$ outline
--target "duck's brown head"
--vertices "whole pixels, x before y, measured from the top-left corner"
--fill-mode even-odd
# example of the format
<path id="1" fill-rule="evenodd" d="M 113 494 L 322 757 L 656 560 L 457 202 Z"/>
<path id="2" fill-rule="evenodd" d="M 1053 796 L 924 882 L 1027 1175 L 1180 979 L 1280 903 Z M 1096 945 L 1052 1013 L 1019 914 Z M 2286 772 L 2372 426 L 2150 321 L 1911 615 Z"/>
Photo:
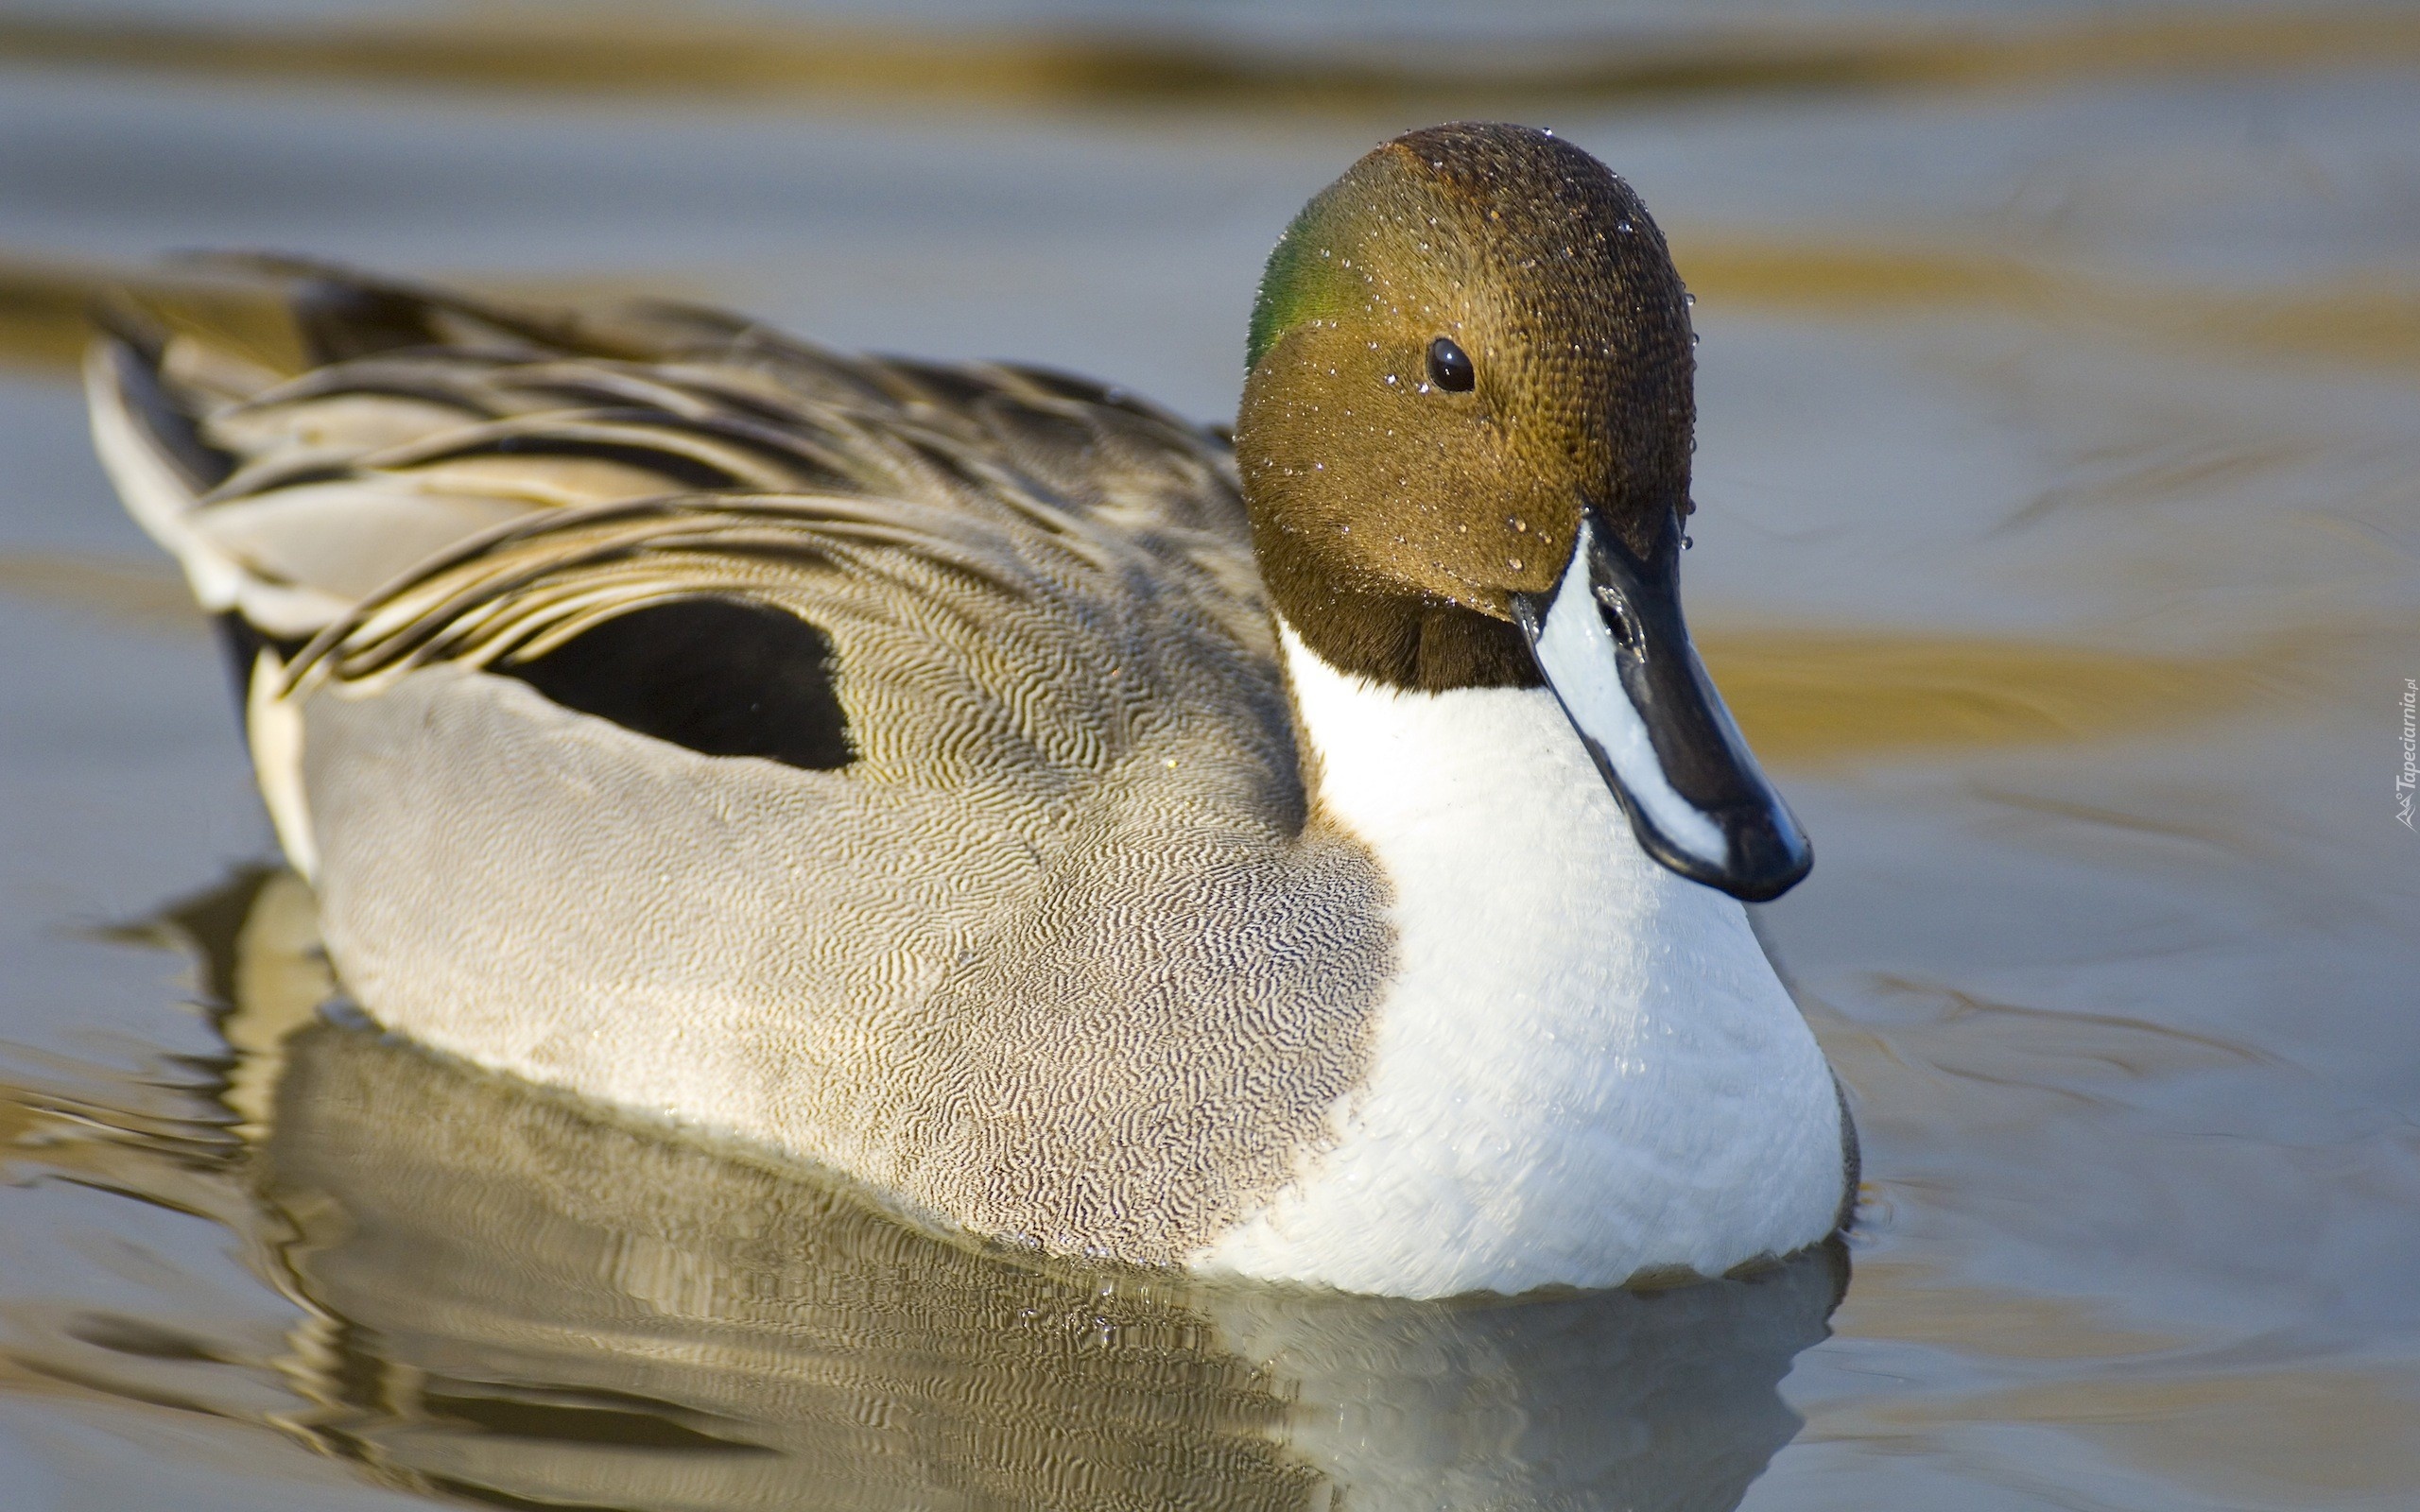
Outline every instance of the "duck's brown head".
<path id="1" fill-rule="evenodd" d="M 1633 190 L 1592 156 L 1546 132 L 1512 125 L 1455 124 L 1409 133 L 1373 150 L 1298 215 L 1271 254 L 1253 311 L 1236 449 L 1261 570 L 1274 608 L 1306 649 L 1338 670 L 1407 692 L 1551 684 L 1652 855 L 1684 874 L 1750 899 L 1778 895 L 1807 870 L 1806 842 L 1754 764 L 1690 646 L 1676 595 L 1694 417 L 1689 301 L 1660 232 Z"/>

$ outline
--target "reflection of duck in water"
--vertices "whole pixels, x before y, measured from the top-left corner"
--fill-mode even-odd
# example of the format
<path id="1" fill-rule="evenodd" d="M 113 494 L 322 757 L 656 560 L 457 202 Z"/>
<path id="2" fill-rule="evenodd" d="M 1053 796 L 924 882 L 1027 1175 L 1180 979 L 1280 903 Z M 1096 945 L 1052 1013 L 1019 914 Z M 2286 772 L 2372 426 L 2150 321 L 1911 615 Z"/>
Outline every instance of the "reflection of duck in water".
<path id="1" fill-rule="evenodd" d="M 268 1413 L 280 1426 L 393 1484 L 499 1504 L 705 1508 L 799 1506 L 1729 1508 L 1798 1425 L 1774 1390 L 1794 1354 L 1821 1336 L 1845 1264 L 1832 1245 L 1745 1280 L 1514 1301 L 1414 1302 L 1011 1257 L 906 1227 L 842 1189 L 607 1119 L 545 1091 L 467 1068 L 314 1011 L 327 976 L 310 951 L 308 888 L 282 874 L 246 878 L 174 916 L 210 958 L 205 979 L 236 993 L 221 1093 L 244 1137 L 227 1166 L 252 1198 L 223 1217 L 304 1314 L 271 1365 L 309 1406 Z M 86 1340 L 146 1339 L 165 1357 L 187 1359 L 160 1322 L 80 1322 Z M 130 1364 L 69 1356 L 60 1375 L 123 1379 Z M 106 1185 L 143 1193 L 121 1150 Z M 64 1137 L 25 1157 L 70 1161 Z M 184 1364 L 177 1391 L 204 1398 Z"/>
<path id="2" fill-rule="evenodd" d="M 1741 744 L 1691 648 L 1676 600 L 1693 410 L 1686 299 L 1658 233 L 1630 188 L 1580 150 L 1522 128 L 1449 126 L 1389 143 L 1311 203 L 1273 252 L 1254 313 L 1236 449 L 1113 391 L 1024 369 L 840 358 L 700 312 L 653 311 L 599 322 L 506 311 L 337 275 L 294 274 L 279 292 L 310 369 L 285 383 L 233 345 L 135 317 L 93 364 L 96 434 L 121 489 L 239 645 L 257 767 L 289 857 L 316 881 L 347 987 L 379 1021 L 469 1059 L 833 1165 L 966 1230 L 1046 1249 L 1416 1297 L 1723 1270 L 1819 1241 L 1843 1211 L 1852 1141 L 1828 1070 L 1733 898 L 1770 898 L 1806 872 L 1806 846 Z"/>

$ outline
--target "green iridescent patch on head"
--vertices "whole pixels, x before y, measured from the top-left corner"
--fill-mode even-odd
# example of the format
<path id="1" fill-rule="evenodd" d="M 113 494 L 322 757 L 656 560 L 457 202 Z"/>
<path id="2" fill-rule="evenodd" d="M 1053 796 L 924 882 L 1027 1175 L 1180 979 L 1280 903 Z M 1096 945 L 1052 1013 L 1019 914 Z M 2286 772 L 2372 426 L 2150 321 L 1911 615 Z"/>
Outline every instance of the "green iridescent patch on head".
<path id="1" fill-rule="evenodd" d="M 1305 208 L 1288 227 L 1270 255 L 1254 301 L 1248 333 L 1247 369 L 1255 369 L 1264 355 L 1289 329 L 1311 318 L 1333 318 L 1344 310 L 1342 284 L 1333 247 L 1323 244 L 1328 195 L 1320 196 Z"/>

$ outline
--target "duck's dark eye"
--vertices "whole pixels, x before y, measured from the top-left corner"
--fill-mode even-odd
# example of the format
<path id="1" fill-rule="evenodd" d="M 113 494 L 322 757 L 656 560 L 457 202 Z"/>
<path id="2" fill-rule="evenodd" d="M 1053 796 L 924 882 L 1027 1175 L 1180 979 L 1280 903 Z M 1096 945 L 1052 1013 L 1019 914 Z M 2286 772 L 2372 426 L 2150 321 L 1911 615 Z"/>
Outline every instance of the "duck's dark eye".
<path id="1" fill-rule="evenodd" d="M 1451 338 L 1440 336 L 1430 342 L 1427 355 L 1429 374 L 1438 387 L 1451 391 L 1469 391 L 1474 387 L 1476 379 L 1474 365 L 1468 354 Z"/>

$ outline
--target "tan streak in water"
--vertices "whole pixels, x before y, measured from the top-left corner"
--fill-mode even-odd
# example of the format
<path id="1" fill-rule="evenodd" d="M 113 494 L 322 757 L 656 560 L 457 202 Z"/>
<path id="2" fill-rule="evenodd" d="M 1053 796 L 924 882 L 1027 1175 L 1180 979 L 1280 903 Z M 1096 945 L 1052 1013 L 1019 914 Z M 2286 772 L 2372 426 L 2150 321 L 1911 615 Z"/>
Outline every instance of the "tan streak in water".
<path id="1" fill-rule="evenodd" d="M 1854 1286 L 1835 1317 L 1835 1331 L 1847 1337 L 1897 1340 L 1934 1346 L 1971 1355 L 2007 1359 L 2108 1359 L 2161 1352 L 2189 1342 L 2177 1337 L 2114 1327 L 2087 1298 L 1942 1283 L 1931 1267 L 1910 1263 L 1865 1260 L 1857 1264 Z"/>
<path id="2" fill-rule="evenodd" d="M 2069 331 L 2095 331 L 2214 345 L 2238 358 L 2256 360 L 2284 356 L 2369 367 L 2420 368 L 2420 290 L 2409 278 L 2381 273 L 2265 290 L 2220 290 L 2092 275 L 2014 258 L 1962 250 L 1770 243 L 1681 230 L 1673 235 L 1676 261 L 1692 290 L 1710 303 L 1845 318 L 1963 309 L 2009 313 Z"/>
<path id="3" fill-rule="evenodd" d="M 300 370 L 302 346 L 284 309 L 249 289 L 199 269 L 159 267 L 132 270 L 0 253 L 0 364 L 73 378 L 94 332 L 93 316 L 97 305 L 113 297 L 129 297 L 173 330 L 206 326 L 216 342 L 279 371 Z"/>
<path id="4" fill-rule="evenodd" d="M 0 257 L 0 364 L 59 373 L 73 373 L 91 335 L 85 313 L 101 286 L 94 277 L 58 266 Z"/>
<path id="5" fill-rule="evenodd" d="M 530 13 L 430 25 L 394 22 L 271 29 L 31 16 L 0 22 L 0 59 L 232 77 L 576 94 L 700 95 L 808 100 L 877 97 L 1011 108 L 1126 107 L 1411 112 L 1427 119 L 1474 108 L 1637 100 L 1721 93 L 2039 84 L 2091 77 L 2259 72 L 2420 61 L 2420 16 L 2397 9 L 2227 12 L 2179 6 L 2147 16 L 2055 21 L 1996 29 L 1975 26 L 1745 27 L 1558 40 L 1493 57 L 1463 47 L 1382 53 L 1242 47 L 1206 37 L 1062 30 L 964 32 L 758 22 L 683 11 L 677 26 L 636 10 L 561 18 Z"/>
<path id="6" fill-rule="evenodd" d="M 2221 712 L 2277 684 L 2289 668 L 2271 656 L 2199 659 L 2134 656 L 2014 640 L 1934 638 L 1777 629 L 1753 633 L 1719 631 L 1702 636 L 1700 648 L 1759 759 L 1775 767 L 1824 767 L 1909 753 L 2082 742 L 2147 731 Z"/>
<path id="7" fill-rule="evenodd" d="M 92 612 L 130 628 L 183 633 L 199 628 L 202 620 L 181 577 L 164 561 L 46 553 L 0 554 L 0 595 Z"/>
<path id="8" fill-rule="evenodd" d="M 280 373 L 298 372 L 306 365 L 302 338 L 284 301 L 265 295 L 258 281 L 215 275 L 202 257 L 133 268 L 88 265 L 73 267 L 61 261 L 0 251 L 0 366 L 67 379 L 76 378 L 94 330 L 92 313 L 105 300 L 124 297 L 168 329 L 206 334 L 210 343 Z M 671 271 L 609 278 L 568 276 L 534 282 L 440 275 L 446 287 L 511 301 L 605 308 L 633 301 L 701 299 L 712 293 L 695 279 Z"/>
<path id="9" fill-rule="evenodd" d="M 2274 1368 L 2227 1373 L 2046 1383 L 1949 1400 L 1885 1405 L 1862 1416 L 1889 1427 L 2029 1423 L 2059 1427 L 2083 1435 L 2122 1459 L 2204 1488 L 2232 1504 L 2308 1504 L 2360 1496 L 2367 1506 L 2420 1484 L 2420 1380 L 2385 1370 Z"/>

